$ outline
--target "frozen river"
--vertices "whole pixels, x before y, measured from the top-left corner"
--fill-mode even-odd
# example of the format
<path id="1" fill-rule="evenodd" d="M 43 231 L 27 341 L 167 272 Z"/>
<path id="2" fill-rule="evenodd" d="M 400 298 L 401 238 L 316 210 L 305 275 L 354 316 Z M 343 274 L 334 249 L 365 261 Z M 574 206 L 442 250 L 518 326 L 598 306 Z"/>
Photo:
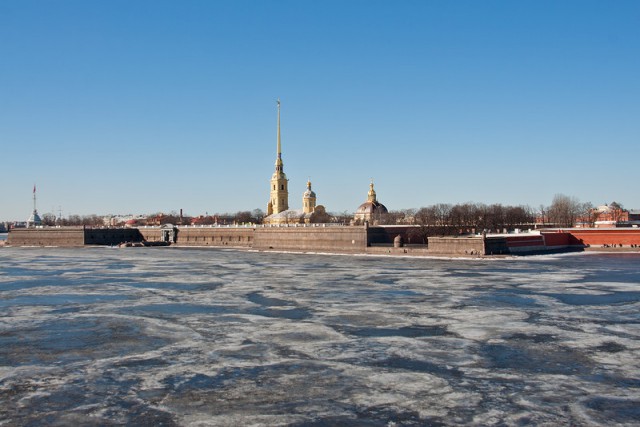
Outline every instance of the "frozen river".
<path id="1" fill-rule="evenodd" d="M 612 425 L 640 424 L 640 254 L 586 254 L 486 260 L 403 258 L 262 253 L 208 249 L 147 248 L 86 248 L 72 249 L 0 248 L 0 425 L 367 425 Z"/>

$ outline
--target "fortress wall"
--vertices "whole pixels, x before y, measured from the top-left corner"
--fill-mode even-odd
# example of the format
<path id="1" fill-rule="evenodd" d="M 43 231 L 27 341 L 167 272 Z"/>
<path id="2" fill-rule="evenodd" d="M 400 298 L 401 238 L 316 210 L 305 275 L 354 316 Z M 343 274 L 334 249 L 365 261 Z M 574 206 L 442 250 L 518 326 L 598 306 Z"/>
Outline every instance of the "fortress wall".
<path id="1" fill-rule="evenodd" d="M 405 244 L 425 244 L 423 238 L 420 234 L 420 227 L 413 225 L 383 225 L 379 226 L 370 226 L 368 231 L 369 235 L 369 244 L 392 244 L 397 236 L 401 236 Z"/>
<path id="2" fill-rule="evenodd" d="M 595 229 L 578 229 L 562 230 L 563 233 L 572 235 L 572 245 L 579 245 L 600 246 L 607 245 L 622 245 L 626 246 L 635 245 L 640 245 L 640 228 L 635 228 Z M 546 237 L 555 233 L 545 233 Z"/>
<path id="3" fill-rule="evenodd" d="M 62 227 L 60 228 L 50 227 L 44 228 L 20 228 L 10 230 L 7 239 L 7 244 L 14 246 L 84 246 L 84 231 L 83 227 Z"/>
<path id="4" fill-rule="evenodd" d="M 492 255 L 510 253 L 522 254 L 567 249 L 585 246 L 601 247 L 607 245 L 640 246 L 640 228 L 594 229 L 562 229 L 541 231 L 542 236 L 528 235 L 516 235 L 504 237 L 449 237 L 429 237 L 428 251 L 419 245 L 409 245 L 402 248 L 392 248 L 392 236 L 407 232 L 398 228 L 339 226 L 308 226 L 301 227 L 178 227 L 176 244 L 180 246 L 242 247 L 263 250 L 280 250 L 363 253 L 412 254 L 457 254 L 464 255 L 479 254 Z M 114 245 L 124 242 L 161 241 L 164 229 L 154 227 L 134 229 L 116 228 L 50 227 L 10 230 L 6 244 L 16 246 L 59 246 Z"/>
<path id="5" fill-rule="evenodd" d="M 510 235 L 506 237 L 506 243 L 510 253 L 524 255 L 530 253 L 544 252 L 550 249 L 546 246 L 544 237 L 539 234 L 524 234 L 520 235 Z M 567 247 L 566 238 L 565 243 L 556 245 L 556 247 Z"/>
<path id="6" fill-rule="evenodd" d="M 378 244 L 392 244 L 395 237 L 395 235 L 392 237 L 388 231 L 384 227 L 373 226 L 368 228 L 367 233 L 367 245 Z"/>
<path id="7" fill-rule="evenodd" d="M 579 245 L 580 243 L 569 233 L 561 232 L 543 233 L 539 234 L 544 241 L 544 244 L 548 247 L 567 247 L 574 244 Z"/>
<path id="8" fill-rule="evenodd" d="M 428 248 L 430 253 L 439 254 L 459 254 L 463 255 L 476 254 L 485 254 L 485 247 L 483 238 L 474 236 L 475 237 L 428 237 Z"/>
<path id="9" fill-rule="evenodd" d="M 255 229 L 248 227 L 191 227 L 180 227 L 178 230 L 176 244 L 180 246 L 204 246 L 227 247 L 252 247 L 254 243 L 254 235 Z"/>
<path id="10" fill-rule="evenodd" d="M 428 248 L 424 245 L 409 245 L 397 248 L 390 245 L 384 246 L 372 246 L 366 248 L 366 254 L 385 255 L 394 255 L 417 256 L 426 256 L 430 255 Z"/>
<path id="11" fill-rule="evenodd" d="M 538 246 L 545 246 L 545 241 L 542 235 L 538 234 L 520 234 L 518 235 L 510 235 L 506 237 L 509 248 L 519 247 Z"/>
<path id="12" fill-rule="evenodd" d="M 484 255 L 502 255 L 511 253 L 507 238 L 500 236 L 493 237 L 486 237 L 484 240 Z"/>
<path id="13" fill-rule="evenodd" d="M 162 233 L 160 227 L 141 227 L 137 229 L 140 234 L 145 241 L 150 242 L 158 242 L 162 241 Z"/>
<path id="14" fill-rule="evenodd" d="M 354 226 L 335 226 L 321 227 L 267 227 L 255 229 L 255 239 L 253 247 L 262 250 L 278 250 L 323 251 L 332 252 L 355 252 L 364 253 L 367 245 L 367 228 Z"/>
<path id="15" fill-rule="evenodd" d="M 127 242 L 140 242 L 144 239 L 138 229 L 126 228 L 108 228 L 104 229 L 98 228 L 86 228 L 84 231 L 84 245 L 116 245 Z"/>

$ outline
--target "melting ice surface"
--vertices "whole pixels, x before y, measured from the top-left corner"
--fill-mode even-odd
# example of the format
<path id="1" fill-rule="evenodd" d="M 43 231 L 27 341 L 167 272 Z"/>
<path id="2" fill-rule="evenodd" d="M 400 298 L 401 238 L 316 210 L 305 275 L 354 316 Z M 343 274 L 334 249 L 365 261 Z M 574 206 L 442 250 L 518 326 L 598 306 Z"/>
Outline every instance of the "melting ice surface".
<path id="1" fill-rule="evenodd" d="M 0 425 L 370 425 L 632 425 L 640 423 L 640 255 L 587 254 L 491 260 L 457 260 L 287 254 L 168 248 L 108 249 L 3 248 L 0 252 Z"/>

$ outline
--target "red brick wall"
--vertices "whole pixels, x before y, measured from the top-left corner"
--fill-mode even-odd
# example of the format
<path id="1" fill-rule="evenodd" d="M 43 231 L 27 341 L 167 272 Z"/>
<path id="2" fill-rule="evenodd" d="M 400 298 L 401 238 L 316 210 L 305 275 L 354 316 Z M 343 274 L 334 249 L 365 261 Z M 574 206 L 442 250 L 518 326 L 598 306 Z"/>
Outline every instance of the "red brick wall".
<path id="1" fill-rule="evenodd" d="M 580 241 L 574 238 L 571 233 L 566 232 L 562 231 L 560 232 L 555 232 L 541 233 L 544 237 L 545 242 L 546 246 L 562 246 L 577 245 L 581 245 Z"/>
<path id="2" fill-rule="evenodd" d="M 509 248 L 519 247 L 542 246 L 544 245 L 544 241 L 542 236 L 538 235 L 511 235 L 507 237 L 507 244 Z"/>
<path id="3" fill-rule="evenodd" d="M 621 244 L 625 246 L 633 245 L 640 245 L 640 229 L 636 228 L 619 228 L 617 229 L 597 229 L 571 230 L 570 233 L 577 241 L 589 246 L 616 245 Z"/>

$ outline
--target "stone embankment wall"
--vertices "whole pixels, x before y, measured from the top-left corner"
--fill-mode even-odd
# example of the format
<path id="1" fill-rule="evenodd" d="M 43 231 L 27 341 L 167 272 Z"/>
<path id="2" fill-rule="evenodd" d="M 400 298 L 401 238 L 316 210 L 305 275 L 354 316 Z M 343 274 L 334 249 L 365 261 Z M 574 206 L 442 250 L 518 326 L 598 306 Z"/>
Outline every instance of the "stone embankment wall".
<path id="1" fill-rule="evenodd" d="M 253 242 L 254 227 L 177 227 L 174 245 L 183 246 L 203 246 L 226 247 L 251 247 Z M 156 227 L 142 227 L 138 229 L 146 242 L 158 242 L 163 241 L 163 234 L 168 230 Z"/>
<path id="2" fill-rule="evenodd" d="M 400 236 L 405 244 L 425 245 L 426 243 L 423 231 L 420 226 L 404 225 L 382 225 L 380 226 L 370 226 L 368 229 L 368 243 L 372 245 L 385 244 L 392 244 L 397 236 Z"/>
<path id="3" fill-rule="evenodd" d="M 175 244 L 179 246 L 242 247 L 248 248 L 253 247 L 264 250 L 336 251 L 363 252 L 367 245 L 367 233 L 365 227 L 333 226 L 309 226 L 301 227 L 177 227 Z M 34 229 L 14 229 L 9 234 L 7 243 L 14 246 L 72 246 L 95 245 L 115 245 L 126 242 L 161 242 L 167 229 L 149 227 L 135 228 L 113 228 L 97 229 L 78 227 L 65 227 L 61 228 L 47 227 Z"/>
<path id="4" fill-rule="evenodd" d="M 7 239 L 7 244 L 14 246 L 82 246 L 85 244 L 83 227 L 65 227 L 63 228 L 19 228 L 10 230 Z"/>
<path id="5" fill-rule="evenodd" d="M 87 228 L 81 227 L 55 227 L 12 229 L 8 235 L 7 244 L 14 246 L 60 246 L 107 245 L 117 245 L 124 242 L 139 242 L 143 239 L 141 233 L 136 229 L 108 228 Z"/>
<path id="6" fill-rule="evenodd" d="M 141 235 L 144 241 L 151 242 L 159 242 L 163 241 L 163 232 L 161 228 L 157 227 L 142 227 L 137 229 Z"/>
<path id="7" fill-rule="evenodd" d="M 438 254 L 480 255 L 485 255 L 484 239 L 480 236 L 473 236 L 471 237 L 428 237 L 428 243 L 429 253 Z"/>
<path id="8" fill-rule="evenodd" d="M 140 242 L 144 240 L 143 236 L 138 229 L 132 228 L 87 228 L 84 230 L 85 236 L 85 245 L 100 245 L 113 246 L 128 242 Z"/>
<path id="9" fill-rule="evenodd" d="M 255 229 L 252 227 L 178 227 L 176 243 L 179 246 L 203 246 L 226 247 L 252 247 L 254 238 Z"/>
<path id="10" fill-rule="evenodd" d="M 364 252 L 367 245 L 367 235 L 365 227 L 335 226 L 319 226 L 245 227 L 178 227 L 175 245 L 180 246 L 240 247 L 264 250 L 326 251 Z M 146 241 L 162 241 L 162 230 L 158 228 L 139 228 Z"/>
<path id="11" fill-rule="evenodd" d="M 428 249 L 426 245 L 408 245 L 400 247 L 394 247 L 391 245 L 378 245 L 374 246 L 367 247 L 365 253 L 373 255 L 384 255 L 419 256 L 427 256 L 431 254 Z"/>
<path id="12" fill-rule="evenodd" d="M 397 248 L 393 248 L 393 236 L 409 236 L 405 231 L 397 227 L 331 226 L 313 225 L 309 226 L 270 227 L 182 227 L 170 229 L 156 227 L 120 228 L 46 227 L 42 228 L 14 229 L 9 232 L 6 244 L 14 246 L 59 246 L 116 245 L 126 242 L 156 242 L 167 240 L 167 233 L 175 233 L 175 244 L 179 246 L 197 246 L 253 248 L 260 250 L 283 250 L 317 252 L 340 252 L 370 254 L 453 255 L 478 255 L 521 254 L 574 250 L 588 246 L 595 248 L 640 246 L 640 228 L 599 229 L 563 229 L 543 230 L 540 234 L 528 233 L 500 236 L 429 237 L 429 246 L 411 244 Z"/>
<path id="13" fill-rule="evenodd" d="M 346 226 L 312 226 L 310 227 L 260 227 L 255 230 L 255 239 L 253 247 L 260 250 L 279 250 L 341 252 L 364 253 L 367 246 L 367 231 L 366 227 Z"/>

